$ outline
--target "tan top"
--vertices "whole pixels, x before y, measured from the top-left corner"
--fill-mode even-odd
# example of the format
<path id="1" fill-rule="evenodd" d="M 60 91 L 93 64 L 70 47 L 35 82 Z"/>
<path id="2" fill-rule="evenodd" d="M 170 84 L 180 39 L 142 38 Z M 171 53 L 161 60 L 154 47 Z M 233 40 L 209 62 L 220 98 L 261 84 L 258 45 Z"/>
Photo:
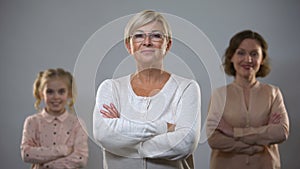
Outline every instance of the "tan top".
<path id="1" fill-rule="evenodd" d="M 213 94 L 211 100 L 211 104 L 209 108 L 208 122 L 214 118 L 221 117 L 221 113 L 223 113 L 223 118 L 234 127 L 234 136 L 230 137 L 226 136 L 219 131 L 212 128 L 207 127 L 208 142 L 212 150 L 210 164 L 211 169 L 280 169 L 280 158 L 278 148 L 278 144 L 286 140 L 289 133 L 289 123 L 288 116 L 280 90 L 276 87 L 268 84 L 263 84 L 258 82 L 250 89 L 249 102 L 249 108 L 247 109 L 244 101 L 243 90 L 238 84 L 232 83 L 224 87 L 217 89 Z M 268 124 L 269 116 L 273 113 L 281 113 L 282 117 L 279 124 Z M 215 115 L 219 112 L 219 116 Z M 227 91 L 227 96 L 225 96 Z"/>

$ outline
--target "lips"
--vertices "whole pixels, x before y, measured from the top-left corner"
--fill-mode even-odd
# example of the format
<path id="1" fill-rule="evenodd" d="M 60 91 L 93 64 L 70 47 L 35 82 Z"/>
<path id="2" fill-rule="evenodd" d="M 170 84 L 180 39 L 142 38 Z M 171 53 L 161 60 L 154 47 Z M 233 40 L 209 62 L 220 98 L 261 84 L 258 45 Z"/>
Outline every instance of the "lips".
<path id="1" fill-rule="evenodd" d="M 56 107 L 61 105 L 61 101 L 57 102 L 58 101 L 54 102 L 51 102 L 52 105 Z"/>
<path id="2" fill-rule="evenodd" d="M 141 53 L 145 54 L 146 53 L 154 53 L 155 51 L 156 50 L 152 50 L 148 49 L 150 50 L 141 50 Z"/>
<path id="3" fill-rule="evenodd" d="M 249 69 L 253 68 L 253 66 L 251 65 L 241 65 L 242 68 L 243 66 L 243 68 L 248 70 Z"/>

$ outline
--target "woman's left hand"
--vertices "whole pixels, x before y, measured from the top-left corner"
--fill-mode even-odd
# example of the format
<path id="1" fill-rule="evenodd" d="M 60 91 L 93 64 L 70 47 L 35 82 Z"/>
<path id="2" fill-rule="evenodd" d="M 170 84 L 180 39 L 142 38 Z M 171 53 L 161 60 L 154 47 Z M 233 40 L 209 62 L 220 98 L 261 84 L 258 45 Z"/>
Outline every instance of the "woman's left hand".
<path id="1" fill-rule="evenodd" d="M 110 105 L 108 105 L 104 104 L 103 107 L 105 110 L 101 109 L 100 112 L 104 118 L 119 118 L 120 116 L 120 115 L 118 111 L 112 102 Z"/>
<path id="2" fill-rule="evenodd" d="M 172 132 L 175 131 L 176 124 L 175 126 L 175 124 L 167 123 L 167 126 L 168 132 Z"/>

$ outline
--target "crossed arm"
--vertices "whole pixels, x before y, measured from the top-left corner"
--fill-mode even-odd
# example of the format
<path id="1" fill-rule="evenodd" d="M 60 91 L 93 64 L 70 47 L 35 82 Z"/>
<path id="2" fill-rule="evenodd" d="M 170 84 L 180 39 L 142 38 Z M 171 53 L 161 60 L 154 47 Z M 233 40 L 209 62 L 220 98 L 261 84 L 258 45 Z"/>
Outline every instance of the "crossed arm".
<path id="1" fill-rule="evenodd" d="M 120 114 L 113 103 L 110 103 L 110 105 L 105 104 L 103 105 L 103 109 L 100 110 L 100 112 L 104 118 L 119 118 L 120 116 Z M 167 127 L 167 131 L 169 132 L 173 132 L 175 130 L 176 124 L 173 124 L 166 122 Z"/>
<path id="2" fill-rule="evenodd" d="M 209 143 L 212 148 L 218 149 L 224 152 L 232 152 L 251 155 L 265 150 L 264 146 L 266 146 L 267 145 L 248 143 L 250 142 L 245 141 L 241 138 L 235 136 L 234 131 L 234 127 L 227 122 L 226 121 L 223 117 L 219 117 L 221 118 L 216 118 L 208 120 L 207 123 L 207 128 L 215 128 L 215 130 L 209 137 Z M 267 125 L 278 125 L 282 119 L 282 114 L 278 113 L 273 113 L 269 118 Z"/>
<path id="3" fill-rule="evenodd" d="M 234 130 L 233 126 L 226 122 L 226 120 L 222 117 L 221 117 L 219 122 L 215 120 L 212 120 L 212 123 L 208 125 L 213 125 L 208 127 L 217 126 L 217 128 L 215 128 L 225 135 L 229 137 L 234 137 Z M 273 113 L 269 118 L 269 119 L 267 124 L 269 125 L 274 124 L 279 124 L 281 119 L 282 119 L 282 114 L 278 113 Z"/>

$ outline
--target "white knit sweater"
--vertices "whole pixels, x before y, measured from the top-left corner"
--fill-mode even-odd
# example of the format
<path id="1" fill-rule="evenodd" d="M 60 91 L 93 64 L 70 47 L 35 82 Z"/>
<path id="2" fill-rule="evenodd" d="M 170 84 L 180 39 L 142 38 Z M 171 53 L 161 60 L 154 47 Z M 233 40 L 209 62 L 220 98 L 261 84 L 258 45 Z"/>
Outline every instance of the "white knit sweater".
<path id="1" fill-rule="evenodd" d="M 128 168 L 133 169 L 164 169 L 193 168 L 192 154 L 197 147 L 200 136 L 201 116 L 201 106 L 200 89 L 196 81 L 180 77 L 172 73 L 169 79 L 160 92 L 153 96 L 149 97 L 142 97 L 135 94 L 130 83 L 130 75 L 116 79 L 105 80 L 99 87 L 97 93 L 93 117 L 93 133 L 96 140 L 103 148 L 104 162 L 104 168 L 112 169 L 116 169 L 120 168 L 124 169 Z M 103 104 L 109 105 L 110 103 L 114 104 L 120 113 L 120 118 L 103 118 L 100 112 L 103 108 Z M 174 132 L 167 132 L 167 123 L 177 124 Z"/>

